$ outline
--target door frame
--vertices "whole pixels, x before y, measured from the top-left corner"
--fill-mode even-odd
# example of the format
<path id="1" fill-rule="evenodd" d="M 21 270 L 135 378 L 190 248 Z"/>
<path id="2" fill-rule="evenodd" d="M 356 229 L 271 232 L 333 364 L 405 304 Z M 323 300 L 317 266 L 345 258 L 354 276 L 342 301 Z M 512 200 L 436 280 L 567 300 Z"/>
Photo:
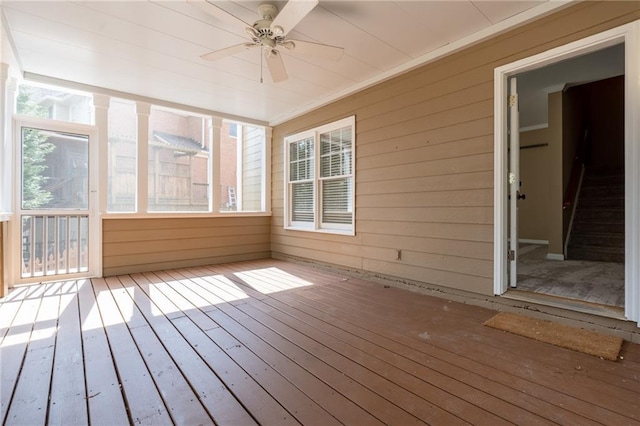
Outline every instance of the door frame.
<path id="1" fill-rule="evenodd" d="M 624 42 L 625 46 L 625 237 L 625 318 L 640 323 L 640 252 L 640 172 L 637 167 L 640 162 L 640 125 L 637 120 L 640 109 L 640 20 L 582 39 L 494 69 L 494 289 L 494 295 L 500 295 L 506 292 L 508 287 L 507 261 L 508 213 L 508 172 L 507 151 L 508 143 L 507 108 L 508 91 L 507 78 L 520 73 L 536 69 L 567 59 L 589 53 Z"/>
<path id="2" fill-rule="evenodd" d="M 46 281 L 70 279 L 101 276 L 102 268 L 101 245 L 101 225 L 99 207 L 99 178 L 98 131 L 96 126 L 92 125 L 39 118 L 15 115 L 12 121 L 14 148 L 14 170 L 13 201 L 15 208 L 15 213 L 9 224 L 9 255 L 8 263 L 9 275 L 15 284 L 25 284 Z M 67 133 L 85 135 L 89 137 L 89 174 L 88 178 L 89 192 L 89 202 L 86 211 L 89 216 L 89 254 L 88 271 L 58 275 L 49 275 L 26 278 L 22 278 L 21 269 L 18 263 L 22 256 L 21 239 L 22 220 L 21 216 L 27 212 L 22 210 L 21 205 L 22 164 L 21 127 L 30 127 Z M 60 213 L 60 210 L 52 210 L 53 214 Z M 71 209 L 70 214 L 76 211 Z"/>

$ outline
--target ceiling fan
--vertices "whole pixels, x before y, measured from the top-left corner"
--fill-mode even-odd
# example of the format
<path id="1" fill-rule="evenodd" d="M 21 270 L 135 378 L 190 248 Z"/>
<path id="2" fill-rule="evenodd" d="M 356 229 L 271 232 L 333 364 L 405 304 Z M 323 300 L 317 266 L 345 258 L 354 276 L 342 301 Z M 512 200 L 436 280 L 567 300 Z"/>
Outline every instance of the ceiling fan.
<path id="1" fill-rule="evenodd" d="M 214 51 L 201 56 L 205 60 L 212 61 L 236 54 L 255 47 L 262 47 L 266 63 L 274 83 L 286 80 L 288 76 L 279 49 L 284 48 L 293 52 L 325 59 L 337 61 L 342 57 L 344 48 L 299 40 L 292 40 L 286 39 L 286 35 L 318 4 L 319 0 L 289 0 L 279 13 L 277 6 L 270 4 L 262 4 L 257 8 L 261 18 L 251 25 L 212 3 L 200 0 L 185 0 L 190 4 L 197 6 L 205 12 L 219 19 L 237 26 L 243 26 L 251 41 Z"/>

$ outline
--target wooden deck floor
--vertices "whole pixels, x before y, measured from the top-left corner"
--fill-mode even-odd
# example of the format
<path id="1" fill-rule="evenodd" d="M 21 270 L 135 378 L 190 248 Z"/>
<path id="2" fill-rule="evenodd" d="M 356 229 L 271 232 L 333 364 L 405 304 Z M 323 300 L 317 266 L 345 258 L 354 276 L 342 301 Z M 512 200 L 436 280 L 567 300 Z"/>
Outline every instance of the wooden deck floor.
<path id="1" fill-rule="evenodd" d="M 132 424 L 326 425 L 501 424 L 597 424 L 620 425 L 640 424 L 640 346 L 625 342 L 619 362 L 610 362 L 481 326 L 496 312 L 287 263 L 270 260 L 23 287 L 13 290 L 0 305 L 1 370 L 0 399 L 3 424 L 115 425 Z"/>

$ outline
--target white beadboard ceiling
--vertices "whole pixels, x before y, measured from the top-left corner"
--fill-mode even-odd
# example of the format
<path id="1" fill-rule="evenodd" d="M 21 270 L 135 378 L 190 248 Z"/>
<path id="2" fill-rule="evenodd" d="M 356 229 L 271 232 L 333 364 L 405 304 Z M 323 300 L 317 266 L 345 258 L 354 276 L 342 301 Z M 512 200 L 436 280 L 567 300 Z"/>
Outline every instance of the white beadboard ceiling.
<path id="1" fill-rule="evenodd" d="M 245 32 L 205 13 L 200 9 L 183 1 L 19 1 L 3 0 L 3 24 L 13 46 L 21 70 L 25 75 L 49 77 L 205 109 L 265 123 L 275 124 L 427 61 L 454 48 L 550 12 L 567 2 L 525 1 L 321 1 L 287 36 L 291 38 L 345 47 L 345 54 L 339 62 L 310 59 L 284 50 L 283 57 L 290 79 L 279 83 L 272 83 L 267 70 L 263 68 L 264 83 L 260 83 L 261 65 L 259 49 L 253 49 L 213 62 L 203 61 L 200 55 L 248 40 Z M 286 1 L 211 1 L 250 24 L 259 19 L 257 8 L 261 3 L 271 3 L 282 9 Z"/>

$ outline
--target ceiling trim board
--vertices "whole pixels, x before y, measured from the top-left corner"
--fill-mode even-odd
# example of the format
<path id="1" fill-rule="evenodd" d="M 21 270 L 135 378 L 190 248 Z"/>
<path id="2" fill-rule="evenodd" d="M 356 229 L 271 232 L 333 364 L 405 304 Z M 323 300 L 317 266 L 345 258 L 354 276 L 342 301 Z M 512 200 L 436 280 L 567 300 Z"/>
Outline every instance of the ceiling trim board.
<path id="1" fill-rule="evenodd" d="M 290 113 L 277 118 L 268 123 L 272 127 L 301 116 L 307 113 L 375 85 L 408 72 L 429 63 L 484 41 L 518 27 L 551 14 L 576 3 L 576 0 L 550 0 L 540 5 L 458 40 L 389 70 L 357 85 L 336 93 L 318 102 L 306 105 Z"/>
<path id="2" fill-rule="evenodd" d="M 21 74 L 24 69 L 22 62 L 17 50 L 14 39 L 7 21 L 4 11 L 0 11 L 1 28 L 0 37 L 5 38 L 11 51 L 11 58 L 15 60 L 15 64 L 18 68 L 18 73 Z M 12 67 L 10 67 L 10 74 L 14 74 L 14 70 L 11 70 Z M 1 48 L 2 41 L 0 38 L 0 50 Z M 5 56 L 3 53 L 2 58 L 3 61 Z"/>
<path id="3" fill-rule="evenodd" d="M 124 99 L 132 101 L 143 102 L 163 107 L 190 112 L 202 115 L 213 116 L 245 124 L 264 126 L 270 126 L 266 121 L 258 120 L 240 116 L 177 103 L 163 100 L 105 88 L 56 78 L 34 73 L 24 72 L 22 77 L 26 80 L 38 83 L 63 87 L 74 90 L 105 95 L 112 97 Z"/>

